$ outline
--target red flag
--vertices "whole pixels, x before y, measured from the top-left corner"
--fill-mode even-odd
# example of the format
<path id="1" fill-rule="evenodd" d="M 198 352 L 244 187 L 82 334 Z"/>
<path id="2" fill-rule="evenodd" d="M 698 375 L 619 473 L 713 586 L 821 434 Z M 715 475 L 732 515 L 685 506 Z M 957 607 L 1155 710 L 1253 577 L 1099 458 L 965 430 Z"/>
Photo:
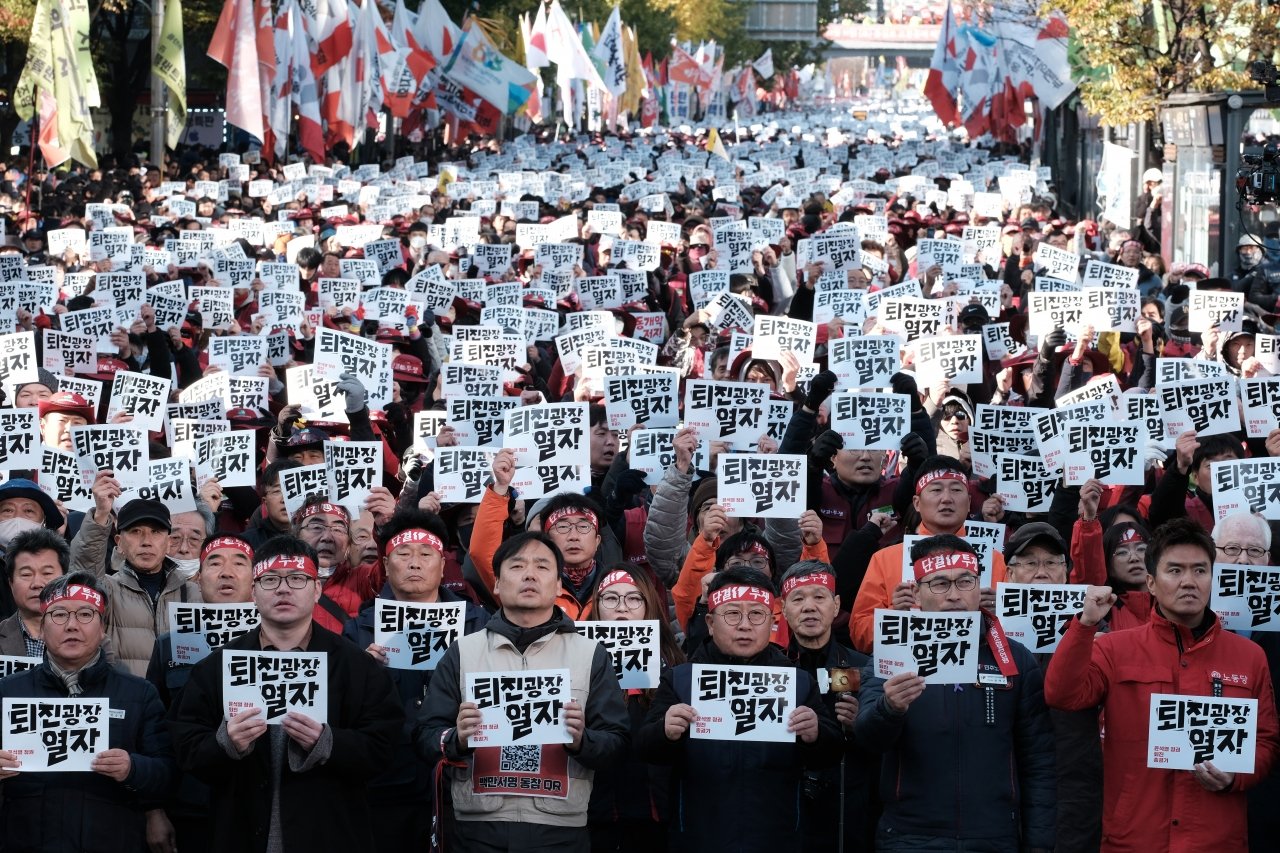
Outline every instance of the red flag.
<path id="1" fill-rule="evenodd" d="M 950 0 L 948 0 L 943 26 L 931 60 L 929 74 L 923 91 L 931 103 L 940 120 L 948 126 L 960 122 L 955 96 L 961 68 L 956 44 L 957 30 L 952 12 Z"/>
<path id="2" fill-rule="evenodd" d="M 226 0 L 207 52 L 210 57 L 224 66 L 228 72 L 228 87 L 226 101 L 226 120 L 260 141 L 264 140 L 264 93 L 274 73 L 275 53 L 269 0 Z"/>

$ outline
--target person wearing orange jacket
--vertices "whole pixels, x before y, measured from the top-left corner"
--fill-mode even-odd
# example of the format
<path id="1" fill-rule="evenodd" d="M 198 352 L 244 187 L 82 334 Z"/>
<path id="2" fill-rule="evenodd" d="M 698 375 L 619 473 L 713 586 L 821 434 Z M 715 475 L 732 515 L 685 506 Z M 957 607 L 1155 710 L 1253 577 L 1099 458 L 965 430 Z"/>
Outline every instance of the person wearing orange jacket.
<path id="1" fill-rule="evenodd" d="M 789 566 L 777 566 L 774 547 L 761 535 L 744 531 L 722 540 L 720 535 L 727 519 L 721 506 L 712 506 L 704 514 L 699 535 L 695 538 L 676 584 L 671 591 L 678 623 L 692 639 L 705 630 L 703 622 L 697 617 L 705 615 L 705 597 L 707 588 L 716 573 L 735 567 L 756 569 L 764 572 L 777 581 Z M 802 543 L 800 560 L 815 560 L 828 563 L 826 545 L 822 538 L 823 524 L 821 517 L 813 510 L 805 510 L 798 522 Z M 770 641 L 786 649 L 789 642 L 789 634 L 779 599 L 775 596 Z"/>
<path id="2" fill-rule="evenodd" d="M 1069 583 L 1111 586 L 1119 598 L 1109 614 L 1107 624 L 1109 630 L 1121 630 L 1146 625 L 1152 608 L 1152 598 L 1145 585 L 1145 566 L 1148 531 L 1135 521 L 1109 525 L 1105 535 L 1097 514 L 1104 487 L 1099 481 L 1091 479 L 1081 487 L 1078 508 L 1078 517 L 1074 524 L 1070 547 L 1072 563 Z"/>
<path id="3" fill-rule="evenodd" d="M 916 474 L 912 507 L 920 520 L 913 533 L 919 535 L 955 534 L 963 538 L 971 504 L 967 475 L 962 465 L 950 456 L 936 455 L 922 462 Z M 873 554 L 855 600 L 850 620 L 850 635 L 854 648 L 869 654 L 874 647 L 874 610 L 879 609 L 895 609 L 896 603 L 911 606 L 914 598 L 914 584 L 903 581 L 903 546 L 900 542 Z M 994 608 L 994 585 L 1006 580 L 1006 567 L 1002 554 L 997 551 L 993 554 L 992 588 L 981 590 L 982 607 Z"/>
<path id="4" fill-rule="evenodd" d="M 1151 853 L 1212 850 L 1216 853 L 1245 853 L 1249 850 L 1246 791 L 1269 774 L 1280 740 L 1274 693 L 1265 654 L 1256 644 L 1225 630 L 1209 606 L 1216 549 L 1213 539 L 1195 522 L 1177 518 L 1156 529 L 1147 549 L 1148 587 L 1157 604 L 1145 627 L 1099 634 L 1098 627 L 1117 599 L 1110 587 L 1090 586 L 1082 613 L 1071 622 L 1045 677 L 1044 694 L 1050 707 L 1076 711 L 1101 704 L 1105 715 L 1103 853 Z M 1147 767 L 1150 697 L 1156 693 L 1258 700 L 1254 773 L 1227 773 L 1205 760 L 1189 771 Z"/>

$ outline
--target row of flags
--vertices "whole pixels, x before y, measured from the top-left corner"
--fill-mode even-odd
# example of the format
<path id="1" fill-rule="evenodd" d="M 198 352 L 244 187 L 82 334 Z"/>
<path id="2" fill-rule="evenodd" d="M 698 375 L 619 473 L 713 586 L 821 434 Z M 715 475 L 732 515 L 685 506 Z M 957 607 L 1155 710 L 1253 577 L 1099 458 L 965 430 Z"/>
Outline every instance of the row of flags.
<path id="1" fill-rule="evenodd" d="M 1025 102 L 1036 97 L 1044 110 L 1059 107 L 1074 90 L 1067 53 L 1068 24 L 1059 11 L 1043 17 L 1028 18 L 993 7 L 985 27 L 957 23 L 949 1 L 924 90 L 939 118 L 947 125 L 963 124 L 972 139 L 987 134 L 1001 140 L 1016 140 L 1016 129 L 1026 123 Z"/>
<path id="2" fill-rule="evenodd" d="M 692 120 L 696 112 L 723 119 L 730 104 L 741 118 L 755 115 L 762 85 L 794 98 L 796 71 L 776 76 L 770 49 L 755 61 L 724 69 L 724 51 L 714 43 L 673 45 L 670 57 L 659 62 L 640 52 L 637 36 L 615 7 L 603 28 L 571 21 L 558 0 L 552 0 L 520 18 L 521 61 L 506 56 L 495 44 L 482 19 L 470 14 L 459 26 L 437 0 L 423 0 L 416 14 L 395 0 L 390 22 L 385 21 L 374 0 L 274 0 L 234 0 L 225 0 L 207 54 L 227 70 L 226 120 L 260 142 L 265 157 L 284 157 L 291 137 L 317 162 L 338 141 L 352 147 L 385 111 L 404 122 L 403 133 L 452 121 L 461 132 L 494 132 L 502 115 L 538 122 L 556 119 L 544 95 L 540 70 L 554 65 L 561 120 L 574 127 L 584 114 L 593 130 L 627 119 L 652 127 L 664 108 L 673 120 Z M 89 13 L 75 6 L 63 12 L 56 0 L 38 0 L 24 69 L 14 93 L 14 108 L 24 120 L 39 115 L 39 142 L 44 159 L 52 166 L 71 159 L 96 167 L 91 111 L 101 103 L 89 49 Z M 152 58 L 167 104 L 166 141 L 171 148 L 177 145 L 186 123 L 186 67 L 181 0 L 156 0 L 165 3 L 164 24 Z"/>

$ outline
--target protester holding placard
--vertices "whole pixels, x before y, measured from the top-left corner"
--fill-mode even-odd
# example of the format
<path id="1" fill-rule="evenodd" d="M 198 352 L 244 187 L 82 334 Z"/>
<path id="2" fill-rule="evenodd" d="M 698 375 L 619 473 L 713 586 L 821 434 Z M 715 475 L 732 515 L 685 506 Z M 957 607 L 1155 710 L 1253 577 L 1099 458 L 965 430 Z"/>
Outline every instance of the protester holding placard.
<path id="1" fill-rule="evenodd" d="M 862 671 L 871 662 L 868 657 L 836 641 L 832 627 L 841 608 L 836 576 L 830 564 L 803 560 L 786 571 L 781 582 L 782 609 L 792 636 L 787 654 L 799 668 L 814 677 L 827 709 L 839 722 L 845 738 L 845 751 L 838 768 L 806 771 L 801 803 L 806 851 L 855 850 L 872 846 L 875 826 L 873 805 L 878 756 L 853 744 L 852 733 L 858 710 L 857 697 Z"/>
<path id="2" fill-rule="evenodd" d="M 630 725 L 631 740 L 625 760 L 596 771 L 588 813 L 592 851 L 662 851 L 666 845 L 666 825 L 670 818 L 668 806 L 668 785 L 663 770 L 644 763 L 638 751 L 638 737 L 655 692 L 651 689 L 632 688 L 623 691 Z M 626 563 L 613 565 L 596 586 L 591 605 L 592 618 L 607 622 L 629 622 L 649 620 L 657 627 L 660 660 L 651 663 L 663 672 L 684 662 L 685 657 L 671 631 L 664 607 L 653 582 L 645 571 Z"/>
<path id="3" fill-rule="evenodd" d="M 945 456 L 932 456 L 920 464 L 914 483 L 915 496 L 912 500 L 912 508 L 918 521 L 912 532 L 916 535 L 929 536 L 947 533 L 964 537 L 971 504 L 969 479 L 964 466 L 954 458 Z M 900 600 L 912 601 L 915 593 L 912 582 L 903 580 L 903 545 L 899 543 L 876 552 L 872 557 L 854 603 L 849 625 L 850 635 L 857 650 L 869 650 L 874 646 L 874 610 L 896 607 Z M 992 585 L 1004 581 L 1006 570 L 1003 556 L 996 552 L 993 556 Z M 983 595 L 992 595 L 988 590 Z"/>
<path id="4" fill-rule="evenodd" d="M 670 850 L 679 853 L 711 849 L 765 849 L 796 852 L 804 849 L 799 801 L 804 770 L 830 767 L 840 759 L 842 740 L 838 726 L 821 699 L 816 683 L 806 671 L 794 670 L 796 707 L 771 710 L 785 721 L 786 740 L 774 743 L 744 739 L 712 740 L 691 736 L 700 723 L 697 706 L 701 687 L 695 684 L 694 667 L 700 664 L 739 667 L 793 669 L 795 665 L 769 641 L 775 606 L 772 580 L 760 570 L 728 567 L 709 583 L 708 638 L 690 656 L 690 661 L 665 672 L 638 739 L 642 754 L 652 763 L 672 766 L 673 811 L 681 816 L 670 823 Z M 728 687 L 729 695 L 754 697 L 742 702 L 744 718 L 738 720 L 738 726 L 755 726 L 758 689 Z"/>
<path id="5" fill-rule="evenodd" d="M 1244 450 L 1238 438 L 1229 434 L 1198 437 L 1194 431 L 1179 435 L 1163 476 L 1158 480 L 1153 491 L 1139 500 L 1139 509 L 1144 511 L 1150 524 L 1154 529 L 1170 519 L 1188 517 L 1209 531 L 1213 524 L 1211 465 L 1215 462 L 1245 458 Z M 1188 486 L 1193 479 L 1195 488 L 1193 493 Z"/>
<path id="6" fill-rule="evenodd" d="M 414 735 L 418 755 L 427 762 L 443 761 L 452 799 L 452 822 L 435 831 L 456 848 L 516 850 L 544 847 L 583 853 L 591 848 L 586 819 L 594 772 L 621 759 L 628 744 L 627 717 L 610 654 L 599 644 L 577 635 L 571 619 L 556 605 L 564 570 L 562 554 L 548 535 L 528 531 L 505 541 L 494 555 L 495 592 L 503 607 L 480 632 L 463 637 L 446 652 L 433 677 Z M 475 701 L 464 701 L 463 681 L 467 674 L 531 670 L 567 669 L 572 700 L 557 704 L 569 742 L 520 744 L 503 747 L 474 747 L 468 741 L 478 733 L 483 714 Z"/>
<path id="7" fill-rule="evenodd" d="M 908 671 L 884 680 L 867 673 L 858 695 L 859 710 L 854 732 L 860 744 L 884 754 L 880 790 L 884 808 L 876 838 L 877 851 L 951 849 L 957 845 L 1000 851 L 1051 851 L 1055 844 L 1054 735 L 1042 694 L 1042 674 L 1033 656 L 1020 644 L 1006 638 L 995 615 L 986 610 L 982 616 L 976 684 L 925 684 L 924 676 Z M 970 545 L 954 535 L 941 534 L 917 542 L 911 550 L 919 607 L 923 613 L 963 613 L 981 610 L 978 557 Z"/>
<path id="8" fill-rule="evenodd" d="M 375 642 L 378 601 L 392 601 L 428 605 L 440 603 L 465 604 L 465 619 L 458 633 L 472 634 L 482 629 L 489 615 L 481 608 L 441 586 L 447 530 L 438 516 L 418 510 L 398 512 L 376 531 L 387 579 L 377 598 L 366 603 L 344 629 L 343 635 L 384 665 L 388 664 L 387 650 Z M 433 807 L 431 768 L 416 757 L 412 747 L 412 733 L 434 670 L 394 668 L 388 670 L 404 708 L 406 722 L 390 765 L 370 783 L 375 838 L 380 848 L 427 846 L 430 842 Z M 423 631 L 429 641 L 432 632 Z"/>
<path id="9" fill-rule="evenodd" d="M 367 784 L 388 764 L 404 717 L 389 676 L 369 655 L 312 621 L 320 592 L 315 550 L 298 538 L 280 536 L 255 551 L 253 598 L 261 618 L 259 626 L 214 652 L 196 666 L 169 718 L 181 769 L 209 782 L 212 790 L 213 850 L 286 849 L 299 846 L 318 851 L 349 851 L 367 844 L 371 815 L 367 799 Z M 271 725 L 259 706 L 229 716 L 224 692 L 233 688 L 224 683 L 223 656 L 231 652 L 301 651 L 322 657 L 327 674 L 324 724 L 299 711 L 287 711 Z M 285 709 L 297 700 L 302 678 L 286 691 L 286 685 L 265 682 L 258 689 L 278 695 Z M 342 804 L 327 811 L 323 821 L 311 820 L 309 803 Z"/>
<path id="10" fill-rule="evenodd" d="M 4 718 L 0 733 L 0 819 L 5 827 L 5 848 L 26 851 L 76 851 L 94 848 L 124 853 L 143 849 L 152 837 L 151 822 L 164 820 L 158 806 L 174 781 L 175 766 L 162 706 L 151 684 L 112 666 L 101 649 L 106 633 L 103 620 L 111 595 L 105 584 L 89 574 L 77 572 L 53 580 L 41 592 L 41 634 L 46 645 L 43 665 L 0 680 L 0 699 L 4 700 Z M 37 721 L 45 728 L 40 737 L 50 769 L 73 751 L 91 751 L 90 772 L 52 773 L 27 770 L 22 765 L 37 766 L 37 756 L 18 756 L 11 750 L 14 737 L 34 731 Z M 110 715 L 105 741 L 93 738 L 100 732 L 80 728 L 91 721 L 81 714 L 64 715 L 60 729 L 47 726 L 38 701 L 67 699 L 86 704 L 101 699 L 100 715 Z M 22 712 L 10 704 L 28 702 Z"/>
<path id="11" fill-rule="evenodd" d="M 1252 643 L 1223 630 L 1208 604 L 1216 547 L 1209 535 L 1191 520 L 1178 519 L 1156 529 L 1146 554 L 1147 586 L 1157 603 L 1146 626 L 1096 636 L 1099 625 L 1117 599 L 1109 588 L 1094 586 L 1088 591 L 1084 611 L 1071 624 L 1046 679 L 1045 698 L 1053 707 L 1075 711 L 1102 703 L 1105 716 L 1103 850 L 1168 850 L 1179 849 L 1248 850 L 1245 791 L 1270 771 L 1279 742 L 1274 693 L 1264 653 Z M 1148 725 L 1152 694 L 1172 694 L 1256 699 L 1258 703 L 1254 772 L 1230 774 L 1217 769 L 1210 760 L 1197 764 L 1191 772 L 1148 767 Z"/>
<path id="12" fill-rule="evenodd" d="M 262 504 L 252 514 L 241 535 L 254 547 L 260 546 L 273 536 L 291 533 L 292 526 L 281 483 L 281 472 L 303 466 L 300 462 L 286 458 L 276 460 L 265 467 L 258 476 L 257 492 Z"/>
<path id="13" fill-rule="evenodd" d="M 44 446 L 70 452 L 73 448 L 70 429 L 75 426 L 92 424 L 96 421 L 94 407 L 81 395 L 73 392 L 61 391 L 38 404 L 42 442 Z"/>

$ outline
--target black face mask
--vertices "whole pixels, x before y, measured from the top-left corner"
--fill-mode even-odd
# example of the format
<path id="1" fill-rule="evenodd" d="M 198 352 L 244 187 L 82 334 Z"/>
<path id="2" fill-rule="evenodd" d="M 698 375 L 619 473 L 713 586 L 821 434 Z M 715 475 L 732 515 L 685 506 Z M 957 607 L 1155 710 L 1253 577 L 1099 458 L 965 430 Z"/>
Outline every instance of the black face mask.
<path id="1" fill-rule="evenodd" d="M 473 530 L 473 524 L 457 525 L 455 528 L 459 544 L 464 550 L 469 551 L 471 537 Z"/>

